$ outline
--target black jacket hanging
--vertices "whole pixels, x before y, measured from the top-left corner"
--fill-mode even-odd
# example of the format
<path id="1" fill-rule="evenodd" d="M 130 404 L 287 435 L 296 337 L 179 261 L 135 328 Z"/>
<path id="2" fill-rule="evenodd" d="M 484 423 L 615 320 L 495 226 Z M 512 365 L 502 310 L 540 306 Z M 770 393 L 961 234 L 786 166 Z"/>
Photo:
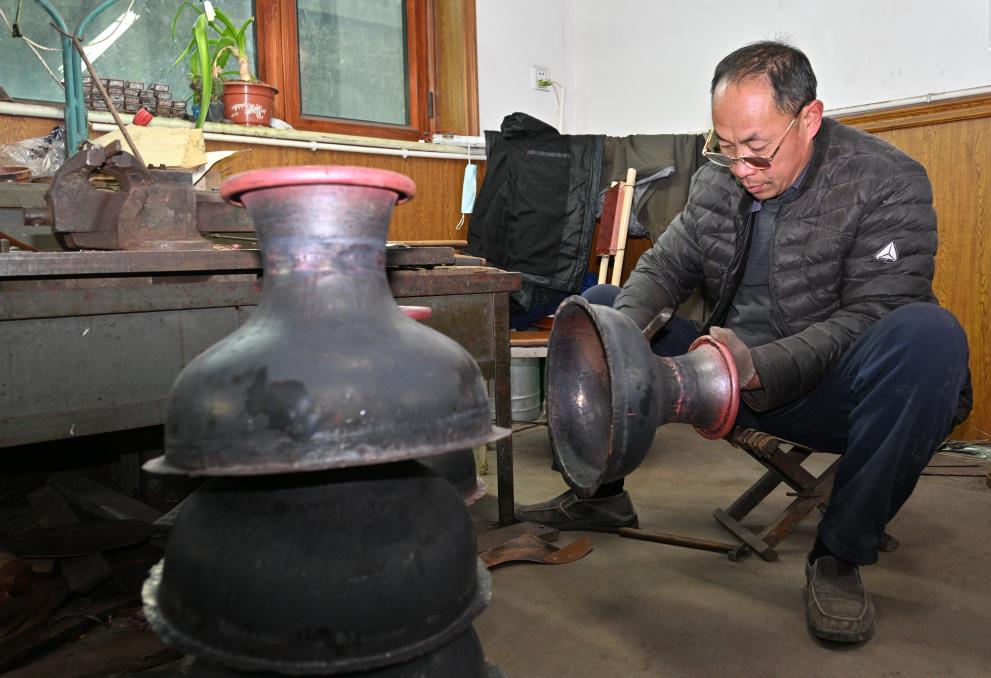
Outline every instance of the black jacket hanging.
<path id="1" fill-rule="evenodd" d="M 486 131 L 486 173 L 475 203 L 468 235 L 468 253 L 485 258 L 496 267 L 522 273 L 524 288 L 518 300 L 528 310 L 535 291 L 543 288 L 566 293 L 577 293 L 588 265 L 596 214 L 596 205 L 603 155 L 604 135 L 561 135 L 551 126 L 519 111 L 504 118 L 499 132 Z"/>

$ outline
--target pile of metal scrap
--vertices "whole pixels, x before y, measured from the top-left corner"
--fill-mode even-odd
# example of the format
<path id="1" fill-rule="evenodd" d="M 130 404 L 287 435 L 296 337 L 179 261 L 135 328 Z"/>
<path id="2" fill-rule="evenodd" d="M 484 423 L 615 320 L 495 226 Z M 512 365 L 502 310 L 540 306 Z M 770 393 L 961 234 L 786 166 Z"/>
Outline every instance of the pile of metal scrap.
<path id="1" fill-rule="evenodd" d="M 0 673 L 11 676 L 46 675 L 73 676 L 98 675 L 141 671 L 182 659 L 180 654 L 161 643 L 149 629 L 140 608 L 140 584 L 150 565 L 161 557 L 159 527 L 153 524 L 161 512 L 75 473 L 65 472 L 52 475 L 47 481 L 8 487 L 0 499 Z"/>

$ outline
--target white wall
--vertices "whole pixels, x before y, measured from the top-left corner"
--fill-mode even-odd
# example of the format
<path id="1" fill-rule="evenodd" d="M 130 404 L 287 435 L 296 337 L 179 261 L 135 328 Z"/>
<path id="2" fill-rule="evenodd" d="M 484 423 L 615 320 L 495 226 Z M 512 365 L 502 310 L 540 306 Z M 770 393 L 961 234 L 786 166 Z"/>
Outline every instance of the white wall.
<path id="1" fill-rule="evenodd" d="M 556 125 L 555 96 L 527 88 L 530 64 L 550 66 L 553 78 L 567 86 L 565 120 L 568 133 L 624 134 L 698 131 L 709 127 L 708 85 L 715 63 L 732 50 L 754 40 L 783 38 L 807 53 L 819 79 L 819 95 L 828 110 L 862 106 L 882 107 L 887 102 L 991 86 L 991 0 L 841 0 L 821 1 L 767 0 L 754 6 L 726 0 L 477 0 L 481 121 L 483 129 L 497 129 L 503 116 L 518 109 Z"/>
<path id="2" fill-rule="evenodd" d="M 478 44 L 479 100 L 481 129 L 497 130 L 504 116 L 517 111 L 522 111 L 556 126 L 557 122 L 555 98 L 552 93 L 535 90 L 529 86 L 530 67 L 537 65 L 549 68 L 552 79 L 564 82 L 573 79 L 572 63 L 565 55 L 566 43 L 570 36 L 571 0 L 476 0 Z"/>

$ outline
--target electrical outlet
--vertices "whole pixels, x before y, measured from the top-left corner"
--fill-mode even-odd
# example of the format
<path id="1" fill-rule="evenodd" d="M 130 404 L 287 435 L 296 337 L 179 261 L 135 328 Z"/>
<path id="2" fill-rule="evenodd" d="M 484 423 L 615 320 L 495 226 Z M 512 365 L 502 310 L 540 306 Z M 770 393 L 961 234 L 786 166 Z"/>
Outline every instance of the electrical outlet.
<path id="1" fill-rule="evenodd" d="M 549 68 L 535 65 L 531 67 L 530 83 L 532 88 L 541 91 L 550 91 L 550 79 Z"/>

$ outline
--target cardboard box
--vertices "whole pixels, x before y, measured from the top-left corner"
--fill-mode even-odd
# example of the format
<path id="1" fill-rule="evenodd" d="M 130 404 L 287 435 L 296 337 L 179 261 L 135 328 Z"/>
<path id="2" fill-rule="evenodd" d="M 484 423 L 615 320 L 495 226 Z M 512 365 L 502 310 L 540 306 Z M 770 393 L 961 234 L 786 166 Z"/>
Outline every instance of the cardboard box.
<path id="1" fill-rule="evenodd" d="M 145 162 L 149 165 L 156 166 L 163 165 L 170 168 L 184 168 L 188 169 L 198 167 L 207 162 L 203 129 L 176 128 L 128 125 L 127 129 L 138 148 Z M 96 139 L 94 143 L 105 146 L 116 140 L 120 140 L 123 150 L 130 152 L 130 148 L 119 130 L 115 130 Z"/>

